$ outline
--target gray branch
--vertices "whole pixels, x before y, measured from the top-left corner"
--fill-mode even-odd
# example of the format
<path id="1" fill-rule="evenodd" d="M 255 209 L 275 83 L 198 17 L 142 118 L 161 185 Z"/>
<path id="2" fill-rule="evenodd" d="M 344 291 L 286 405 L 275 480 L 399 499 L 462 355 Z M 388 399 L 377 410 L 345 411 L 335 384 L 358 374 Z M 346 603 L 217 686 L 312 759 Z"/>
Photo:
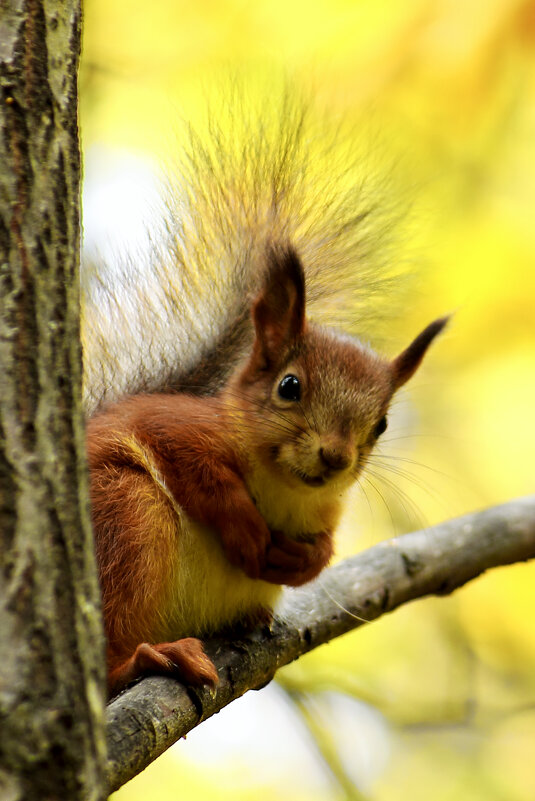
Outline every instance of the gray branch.
<path id="1" fill-rule="evenodd" d="M 431 594 L 448 594 L 490 568 L 535 558 L 535 495 L 456 519 L 384 542 L 323 572 L 318 580 L 302 588 L 286 592 L 279 619 L 271 626 L 239 640 L 214 639 L 206 643 L 206 649 L 217 666 L 220 679 L 216 694 L 211 695 L 208 690 L 194 691 L 169 678 L 157 677 L 146 678 L 114 700 L 108 707 L 109 781 L 111 790 L 115 790 L 142 770 L 172 744 L 201 722 L 250 689 L 258 689 L 270 681 L 278 669 L 321 644 L 377 618 L 407 602 Z"/>

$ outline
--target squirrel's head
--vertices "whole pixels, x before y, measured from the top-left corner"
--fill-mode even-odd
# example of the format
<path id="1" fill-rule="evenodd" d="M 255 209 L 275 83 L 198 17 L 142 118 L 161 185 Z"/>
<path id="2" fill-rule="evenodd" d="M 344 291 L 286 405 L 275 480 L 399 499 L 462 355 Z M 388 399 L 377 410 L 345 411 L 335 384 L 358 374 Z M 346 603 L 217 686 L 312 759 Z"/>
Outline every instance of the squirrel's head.
<path id="1" fill-rule="evenodd" d="M 447 323 L 447 318 L 438 319 L 426 327 L 399 356 L 390 362 L 353 338 L 310 323 L 305 317 L 305 280 L 302 265 L 295 251 L 290 247 L 270 249 L 264 284 L 252 307 L 255 338 L 252 351 L 247 361 L 232 378 L 227 388 L 227 401 L 245 423 L 239 427 L 244 439 L 244 448 L 250 457 L 293 486 L 342 490 L 355 480 L 377 440 L 387 427 L 387 412 L 394 394 L 415 372 L 430 344 Z"/>

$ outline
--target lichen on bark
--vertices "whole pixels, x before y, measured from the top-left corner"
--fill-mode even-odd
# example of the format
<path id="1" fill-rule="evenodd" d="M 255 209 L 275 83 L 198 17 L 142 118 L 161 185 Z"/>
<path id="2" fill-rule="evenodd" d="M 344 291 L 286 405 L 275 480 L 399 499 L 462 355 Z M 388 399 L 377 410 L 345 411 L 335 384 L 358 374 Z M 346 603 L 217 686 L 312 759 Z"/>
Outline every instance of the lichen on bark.
<path id="1" fill-rule="evenodd" d="M 80 5 L 72 0 L 19 0 L 0 11 L 0 636 L 0 729 L 0 795 L 13 799 L 55 797 L 99 799 L 105 796 L 103 765 L 105 751 L 102 718 L 104 702 L 103 641 L 98 589 L 89 518 L 82 415 L 80 404 L 81 362 L 79 339 L 78 277 L 80 237 L 79 206 L 80 164 L 77 122 L 77 72 L 80 44 Z"/>

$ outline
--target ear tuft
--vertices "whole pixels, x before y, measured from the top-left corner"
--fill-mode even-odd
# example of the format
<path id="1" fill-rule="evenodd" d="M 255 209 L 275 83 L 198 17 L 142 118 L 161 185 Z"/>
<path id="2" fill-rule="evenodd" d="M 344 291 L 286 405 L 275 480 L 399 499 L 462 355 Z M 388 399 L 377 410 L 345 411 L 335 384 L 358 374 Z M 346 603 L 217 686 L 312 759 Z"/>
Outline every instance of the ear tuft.
<path id="1" fill-rule="evenodd" d="M 303 267 L 297 253 L 291 246 L 271 246 L 267 253 L 267 267 L 263 287 L 253 306 L 252 313 L 256 335 L 254 353 L 263 369 L 268 369 L 279 364 L 290 347 L 303 335 L 305 328 L 305 280 Z"/>
<path id="2" fill-rule="evenodd" d="M 438 319 L 429 324 L 413 341 L 391 364 L 394 380 L 394 385 L 396 390 L 405 383 L 414 373 L 420 364 L 428 348 L 437 335 L 444 329 L 450 318 L 449 315 Z"/>

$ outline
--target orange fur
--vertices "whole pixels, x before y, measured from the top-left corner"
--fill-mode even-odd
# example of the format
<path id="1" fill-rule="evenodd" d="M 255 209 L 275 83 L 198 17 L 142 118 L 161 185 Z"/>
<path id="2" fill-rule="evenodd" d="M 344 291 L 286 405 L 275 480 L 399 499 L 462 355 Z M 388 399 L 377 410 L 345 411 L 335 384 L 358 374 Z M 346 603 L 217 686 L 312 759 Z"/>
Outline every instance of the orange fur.
<path id="1" fill-rule="evenodd" d="M 299 585 L 316 577 L 333 555 L 332 535 L 339 518 L 342 494 L 359 474 L 375 442 L 393 393 L 415 371 L 427 348 L 446 321 L 431 324 L 394 362 L 387 362 L 356 341 L 309 324 L 305 317 L 305 290 L 302 266 L 291 248 L 270 252 L 264 287 L 251 309 L 256 337 L 249 357 L 236 370 L 217 397 L 194 397 L 183 394 L 138 395 L 121 401 L 93 418 L 88 424 L 88 451 L 91 476 L 91 497 L 104 604 L 111 692 L 146 672 L 171 672 L 191 683 L 216 683 L 218 674 L 197 640 L 215 629 L 249 619 L 268 619 L 280 584 Z"/>

